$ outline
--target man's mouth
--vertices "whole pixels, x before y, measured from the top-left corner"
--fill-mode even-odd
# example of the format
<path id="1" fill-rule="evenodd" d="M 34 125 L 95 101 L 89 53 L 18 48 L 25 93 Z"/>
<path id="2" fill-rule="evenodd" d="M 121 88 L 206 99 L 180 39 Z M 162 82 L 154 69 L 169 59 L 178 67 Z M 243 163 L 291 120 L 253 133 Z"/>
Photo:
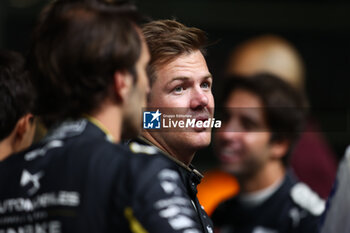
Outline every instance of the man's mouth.
<path id="1" fill-rule="evenodd" d="M 223 162 L 228 163 L 233 163 L 241 160 L 242 158 L 242 152 L 239 150 L 229 147 L 224 147 L 219 151 L 218 155 L 219 159 Z"/>
<path id="2" fill-rule="evenodd" d="M 204 116 L 198 116 L 195 118 L 197 123 L 197 121 L 201 121 L 204 122 L 208 120 L 210 118 L 206 115 Z"/>
<path id="3" fill-rule="evenodd" d="M 209 120 L 210 120 L 208 115 L 207 114 L 203 115 L 205 114 L 201 115 L 197 115 L 195 118 L 195 125 L 194 130 L 197 132 L 207 131 L 208 129 L 211 130 L 210 128 L 206 127 L 205 127 L 204 123 Z"/>

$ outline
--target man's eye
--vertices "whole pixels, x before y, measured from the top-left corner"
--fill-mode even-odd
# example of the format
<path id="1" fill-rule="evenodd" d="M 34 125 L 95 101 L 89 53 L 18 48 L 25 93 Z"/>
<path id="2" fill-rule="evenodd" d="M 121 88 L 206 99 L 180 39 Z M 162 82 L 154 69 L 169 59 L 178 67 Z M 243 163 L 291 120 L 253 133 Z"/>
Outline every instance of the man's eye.
<path id="1" fill-rule="evenodd" d="M 177 87 L 176 87 L 172 90 L 176 93 L 180 93 L 184 90 L 183 87 L 179 86 Z"/>
<path id="2" fill-rule="evenodd" d="M 210 83 L 209 82 L 205 82 L 201 84 L 201 87 L 207 89 L 211 88 L 210 87 Z"/>
<path id="3" fill-rule="evenodd" d="M 259 131 L 259 125 L 253 121 L 248 119 L 243 119 L 242 122 L 244 129 L 250 132 L 253 131 Z"/>

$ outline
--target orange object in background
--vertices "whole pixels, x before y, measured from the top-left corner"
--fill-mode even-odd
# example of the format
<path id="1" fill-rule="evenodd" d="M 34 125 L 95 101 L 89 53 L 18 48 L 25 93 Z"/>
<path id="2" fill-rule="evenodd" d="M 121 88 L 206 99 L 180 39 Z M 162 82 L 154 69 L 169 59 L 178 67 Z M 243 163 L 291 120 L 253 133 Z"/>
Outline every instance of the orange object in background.
<path id="1" fill-rule="evenodd" d="M 208 215 L 211 216 L 213 212 L 218 205 L 218 204 L 227 199 L 237 194 L 239 190 L 239 185 L 236 179 L 230 174 L 226 172 L 219 170 L 212 170 L 204 174 L 204 177 L 201 182 L 197 187 L 198 191 L 197 197 L 198 197 L 200 203 L 204 208 Z"/>

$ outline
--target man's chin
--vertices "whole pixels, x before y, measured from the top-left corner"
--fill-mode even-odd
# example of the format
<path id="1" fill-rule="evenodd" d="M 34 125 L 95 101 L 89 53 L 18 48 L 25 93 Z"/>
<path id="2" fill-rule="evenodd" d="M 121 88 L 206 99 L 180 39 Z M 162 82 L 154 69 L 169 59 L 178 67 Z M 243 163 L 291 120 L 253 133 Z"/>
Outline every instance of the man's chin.
<path id="1" fill-rule="evenodd" d="M 200 137 L 199 135 L 193 136 L 193 140 L 190 140 L 194 143 L 192 143 L 193 147 L 198 150 L 201 149 L 208 147 L 210 145 L 211 139 L 210 135 L 209 133 L 209 137 Z"/>
<path id="2" fill-rule="evenodd" d="M 239 177 L 241 176 L 241 174 L 240 170 L 229 165 L 226 165 L 222 164 L 221 167 L 222 170 L 234 176 Z"/>

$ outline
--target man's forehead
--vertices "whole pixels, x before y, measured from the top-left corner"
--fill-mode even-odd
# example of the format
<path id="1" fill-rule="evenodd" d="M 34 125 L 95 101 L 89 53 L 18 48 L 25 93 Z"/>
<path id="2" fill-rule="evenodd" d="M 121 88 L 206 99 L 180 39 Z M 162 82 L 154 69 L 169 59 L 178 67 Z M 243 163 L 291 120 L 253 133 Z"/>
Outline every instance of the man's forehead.
<path id="1" fill-rule="evenodd" d="M 262 108 L 264 107 L 263 102 L 259 95 L 253 92 L 254 91 L 247 90 L 243 88 L 236 88 L 231 91 L 227 98 L 225 103 L 226 107 L 241 108 Z"/>
<path id="2" fill-rule="evenodd" d="M 232 91 L 224 106 L 225 108 L 225 112 L 229 113 L 231 116 L 242 117 L 246 117 L 261 121 L 265 121 L 265 110 L 262 101 L 259 96 L 254 93 L 247 90 L 241 89 L 237 89 L 233 91 Z"/>
<path id="3" fill-rule="evenodd" d="M 175 69 L 173 68 L 169 68 L 162 69 L 157 72 L 156 71 L 157 79 L 158 79 L 163 82 L 167 83 L 175 81 L 192 81 L 199 80 L 212 79 L 212 75 L 210 73 L 207 69 L 188 69 L 185 67 L 180 67 L 180 66 Z"/>

